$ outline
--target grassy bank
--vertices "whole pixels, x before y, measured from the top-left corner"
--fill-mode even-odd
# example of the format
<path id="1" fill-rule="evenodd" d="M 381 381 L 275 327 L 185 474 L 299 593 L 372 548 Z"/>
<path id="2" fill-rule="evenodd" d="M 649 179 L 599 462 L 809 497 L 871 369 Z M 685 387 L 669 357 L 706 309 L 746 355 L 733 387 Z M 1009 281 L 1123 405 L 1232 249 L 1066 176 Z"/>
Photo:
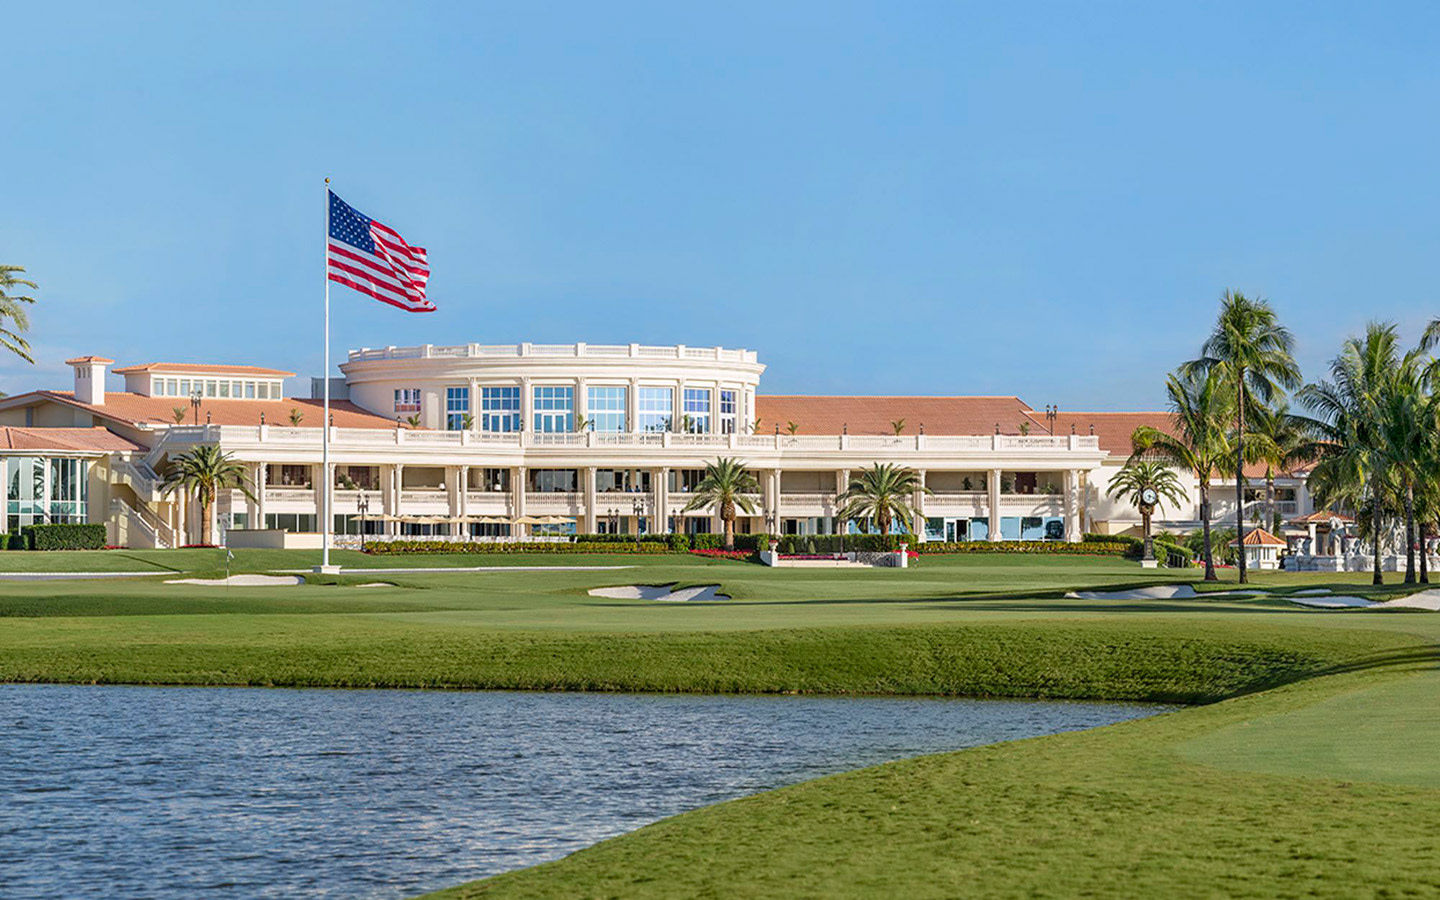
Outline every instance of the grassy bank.
<path id="1" fill-rule="evenodd" d="M 1433 896 L 1440 891 L 1440 851 L 1432 838 L 1440 824 L 1440 778 L 1433 764 L 1440 731 L 1433 702 L 1440 680 L 1428 656 L 1382 674 L 1373 671 L 1327 677 L 1209 706 L 1100 729 L 909 760 L 826 778 L 677 816 L 557 861 L 441 893 L 438 897 L 855 896 L 953 897 L 1192 896 Z"/>
<path id="2" fill-rule="evenodd" d="M 417 560 L 462 566 L 470 559 L 415 557 L 381 575 L 355 575 L 336 583 L 265 589 L 170 585 L 157 578 L 104 582 L 11 583 L 0 596 L 0 680 L 172 684 L 907 694 L 1126 699 L 1201 703 L 1310 675 L 1396 646 L 1398 635 L 1381 629 L 1328 627 L 1335 617 L 1255 601 L 1091 602 L 1061 600 L 1066 589 L 1135 583 L 1137 568 L 1120 560 L 956 557 L 923 561 L 912 570 L 782 570 L 686 557 L 548 557 L 506 558 L 510 564 L 626 565 L 624 569 L 431 573 L 411 571 Z M 638 583 L 722 584 L 737 600 L 718 604 L 657 604 L 589 597 L 588 587 Z M 137 555 L 151 566 L 211 565 L 214 550 Z M 236 568 L 296 566 L 296 560 L 260 551 L 237 556 Z M 380 577 L 386 586 L 355 588 Z"/>

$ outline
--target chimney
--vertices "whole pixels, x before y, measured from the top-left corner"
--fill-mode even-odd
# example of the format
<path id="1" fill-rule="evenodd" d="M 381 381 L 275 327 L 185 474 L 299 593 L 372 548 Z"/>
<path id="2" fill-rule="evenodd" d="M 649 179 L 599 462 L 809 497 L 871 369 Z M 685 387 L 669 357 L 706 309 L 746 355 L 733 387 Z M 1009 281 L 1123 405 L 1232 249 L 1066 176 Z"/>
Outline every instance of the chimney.
<path id="1" fill-rule="evenodd" d="M 74 368 L 74 396 L 80 402 L 98 406 L 104 404 L 105 390 L 106 367 L 114 363 L 112 359 L 92 355 L 66 360 L 66 364 Z"/>

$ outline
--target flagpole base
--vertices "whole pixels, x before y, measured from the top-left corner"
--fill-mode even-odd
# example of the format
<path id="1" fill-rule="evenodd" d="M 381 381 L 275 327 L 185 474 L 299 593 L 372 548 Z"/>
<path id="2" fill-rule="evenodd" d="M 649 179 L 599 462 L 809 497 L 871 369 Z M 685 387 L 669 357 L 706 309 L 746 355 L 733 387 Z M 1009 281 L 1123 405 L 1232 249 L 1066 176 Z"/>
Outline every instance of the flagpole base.
<path id="1" fill-rule="evenodd" d="M 341 565 L 317 565 L 312 568 L 312 572 L 317 574 L 336 575 L 340 574 L 341 570 Z"/>

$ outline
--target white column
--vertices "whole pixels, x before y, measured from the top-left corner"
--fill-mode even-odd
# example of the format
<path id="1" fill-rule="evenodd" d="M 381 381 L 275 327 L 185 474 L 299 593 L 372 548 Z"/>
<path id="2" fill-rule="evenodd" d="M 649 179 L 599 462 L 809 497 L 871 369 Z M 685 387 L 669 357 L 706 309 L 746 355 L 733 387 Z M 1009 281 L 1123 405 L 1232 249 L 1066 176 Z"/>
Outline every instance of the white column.
<path id="1" fill-rule="evenodd" d="M 677 433 L 682 432 L 685 413 L 684 406 L 684 382 L 678 382 L 671 387 L 672 393 L 672 422 L 670 431 Z"/>
<path id="2" fill-rule="evenodd" d="M 526 467 L 518 466 L 511 469 L 513 507 L 515 511 L 515 518 L 523 517 L 526 512 Z M 519 537 L 528 533 L 529 526 L 516 524 L 512 528 L 512 537 Z"/>
<path id="3" fill-rule="evenodd" d="M 989 536 L 990 541 L 1001 541 L 1000 526 L 1000 486 L 1002 469 L 991 469 L 987 474 L 987 481 Z"/>
<path id="4" fill-rule="evenodd" d="M 923 469 L 917 469 L 918 484 L 912 500 L 912 507 L 915 513 L 915 520 L 911 527 L 915 543 L 923 542 L 925 533 L 925 505 L 926 495 L 924 491 L 927 472 Z"/>
<path id="5" fill-rule="evenodd" d="M 521 398 L 521 432 L 532 432 L 534 424 L 533 393 L 530 379 L 522 378 L 520 382 Z"/>
<path id="6" fill-rule="evenodd" d="M 710 403 L 709 432 L 713 434 L 718 434 L 722 431 L 719 424 L 720 412 L 719 386 L 718 383 L 710 388 Z"/>
<path id="7" fill-rule="evenodd" d="M 481 416 L 480 413 L 480 395 L 479 382 L 475 379 L 471 379 L 468 386 L 469 394 L 468 406 L 472 421 L 472 430 L 477 431 L 480 429 Z"/>
<path id="8" fill-rule="evenodd" d="M 627 426 L 626 430 L 633 434 L 639 430 L 638 394 L 639 388 L 639 382 L 638 378 L 632 378 L 628 386 L 626 402 Z"/>
<path id="9" fill-rule="evenodd" d="M 251 519 L 250 528 L 265 529 L 266 504 L 265 497 L 268 484 L 268 467 L 266 463 L 261 462 L 256 464 L 253 474 L 253 490 L 255 497 Z"/>
<path id="10" fill-rule="evenodd" d="M 655 521 L 652 529 L 659 533 L 670 533 L 668 481 L 669 468 L 662 468 L 651 470 L 652 485 L 651 496 L 655 507 L 652 517 Z"/>
<path id="11" fill-rule="evenodd" d="M 584 509 L 582 517 L 582 532 L 589 534 L 596 533 L 596 518 L 597 500 L 596 467 L 582 467 L 579 472 L 580 476 L 583 480 L 584 500 Z"/>
<path id="12" fill-rule="evenodd" d="M 573 414 L 577 423 L 582 418 L 589 418 L 587 384 L 585 379 L 579 377 L 576 381 L 574 391 Z"/>
<path id="13" fill-rule="evenodd" d="M 1081 530 L 1079 520 L 1079 500 L 1078 496 L 1079 474 L 1078 470 L 1069 470 L 1065 472 L 1064 485 L 1064 502 L 1065 540 L 1072 542 L 1077 542 L 1081 540 Z"/>

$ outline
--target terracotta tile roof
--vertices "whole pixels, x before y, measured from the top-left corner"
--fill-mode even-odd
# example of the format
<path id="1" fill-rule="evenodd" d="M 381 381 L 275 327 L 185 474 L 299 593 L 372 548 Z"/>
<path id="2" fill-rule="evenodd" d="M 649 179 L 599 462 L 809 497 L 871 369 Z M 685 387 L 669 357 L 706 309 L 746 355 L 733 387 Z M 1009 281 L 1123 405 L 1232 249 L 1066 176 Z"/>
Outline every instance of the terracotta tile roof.
<path id="1" fill-rule="evenodd" d="M 1317 511 L 1310 514 L 1293 518 L 1287 521 L 1288 525 L 1306 526 L 1312 523 L 1321 524 L 1328 524 L 1332 518 L 1344 523 L 1353 523 L 1354 519 L 1348 516 L 1330 511 Z"/>
<path id="2" fill-rule="evenodd" d="M 102 417 L 126 424 L 171 424 L 175 422 L 174 410 L 178 407 L 185 409 L 185 424 L 194 423 L 195 417 L 193 409 L 185 398 L 150 397 L 128 392 L 107 392 L 104 406 L 92 405 L 76 400 L 72 391 L 38 391 L 5 399 L 2 405 L 9 407 L 33 405 L 35 399 L 49 400 L 84 409 Z M 268 424 L 289 426 L 290 410 L 297 409 L 304 415 L 299 427 L 319 427 L 323 418 L 323 402 L 319 400 L 293 398 L 277 400 L 244 400 L 207 398 L 200 404 L 199 421 L 204 425 L 208 412 L 212 425 L 258 425 L 262 411 Z M 362 428 L 394 428 L 396 423 L 391 419 L 373 414 L 347 401 L 331 401 L 331 410 L 337 427 Z"/>
<path id="3" fill-rule="evenodd" d="M 114 364 L 115 360 L 95 355 L 87 355 L 66 360 L 65 365 L 76 365 L 88 363 L 98 363 L 106 365 Z"/>
<path id="4" fill-rule="evenodd" d="M 220 365 L 185 363 L 161 363 L 157 362 L 123 367 L 112 370 L 117 374 L 126 374 L 146 372 L 222 374 L 231 375 L 256 375 L 288 377 L 296 373 L 281 370 L 245 365 Z"/>
<path id="5" fill-rule="evenodd" d="M 0 450 L 52 451 L 125 452 L 141 451 L 145 448 L 101 427 L 28 427 L 0 426 Z"/>
<path id="6" fill-rule="evenodd" d="M 1288 546 L 1287 542 L 1262 528 L 1247 531 L 1243 542 L 1245 546 Z M 1237 547 L 1241 541 L 1233 540 L 1228 545 Z"/>
<path id="7" fill-rule="evenodd" d="M 927 434 L 942 435 L 981 435 L 994 433 L 998 424 L 1003 434 L 1018 434 L 1023 423 L 1034 433 L 1045 433 L 1030 417 L 1031 409 L 1017 397 L 929 397 L 761 395 L 756 397 L 756 416 L 760 420 L 759 433 L 772 433 L 777 425 L 783 433 L 792 420 L 798 427 L 797 434 L 814 435 L 839 435 L 846 426 L 849 434 L 893 434 L 892 420 L 906 419 L 904 434 L 918 434 L 922 423 Z"/>

